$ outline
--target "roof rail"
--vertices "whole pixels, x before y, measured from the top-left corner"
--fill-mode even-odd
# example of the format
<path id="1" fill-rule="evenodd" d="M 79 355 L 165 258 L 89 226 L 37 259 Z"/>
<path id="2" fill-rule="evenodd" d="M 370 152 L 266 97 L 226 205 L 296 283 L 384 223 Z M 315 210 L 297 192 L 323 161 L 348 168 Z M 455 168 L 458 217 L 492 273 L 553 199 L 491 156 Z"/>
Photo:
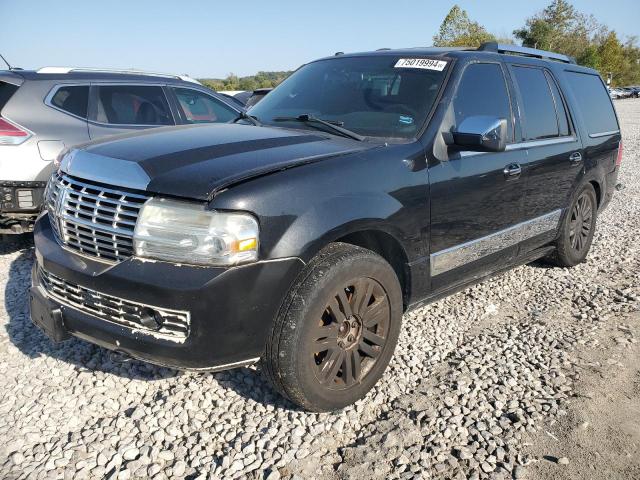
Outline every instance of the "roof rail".
<path id="1" fill-rule="evenodd" d="M 531 48 L 508 44 L 500 44 L 496 42 L 485 42 L 476 50 L 483 51 L 487 51 L 506 54 L 511 54 L 553 60 L 568 63 L 575 64 L 576 60 L 572 57 L 567 55 Z"/>
<path id="2" fill-rule="evenodd" d="M 37 70 L 37 73 L 44 74 L 66 74 L 72 72 L 99 73 L 115 73 L 120 74 L 143 75 L 173 78 L 193 83 L 200 84 L 198 80 L 192 78 L 186 75 L 179 75 L 163 73 L 142 71 L 141 70 L 127 69 L 113 69 L 91 68 L 61 67 L 44 67 Z"/>

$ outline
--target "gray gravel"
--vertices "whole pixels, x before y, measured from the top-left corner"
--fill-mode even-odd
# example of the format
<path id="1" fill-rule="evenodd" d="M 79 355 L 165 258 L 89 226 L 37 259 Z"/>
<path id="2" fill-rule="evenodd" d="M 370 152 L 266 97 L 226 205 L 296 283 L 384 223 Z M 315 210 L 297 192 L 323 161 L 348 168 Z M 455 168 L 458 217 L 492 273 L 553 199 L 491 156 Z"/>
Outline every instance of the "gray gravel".
<path id="1" fill-rule="evenodd" d="M 639 310 L 639 287 L 640 171 L 640 100 L 629 100 L 616 103 L 623 125 L 625 156 L 620 180 L 627 185 L 598 220 L 598 228 L 589 261 L 571 270 L 550 268 L 540 263 L 520 268 L 405 316 L 403 333 L 390 368 L 367 398 L 337 414 L 315 414 L 298 410 L 273 393 L 254 368 L 214 374 L 182 373 L 122 358 L 103 349 L 75 339 L 59 345 L 51 344 L 28 318 L 26 295 L 33 258 L 32 244 L 26 239 L 0 243 L 0 420 L 0 477 L 8 478 L 290 478 L 524 478 L 531 460 L 521 438 L 540 429 L 545 418 L 564 415 L 574 393 L 572 383 L 577 374 L 577 350 L 598 347 L 598 331 L 616 314 Z"/>

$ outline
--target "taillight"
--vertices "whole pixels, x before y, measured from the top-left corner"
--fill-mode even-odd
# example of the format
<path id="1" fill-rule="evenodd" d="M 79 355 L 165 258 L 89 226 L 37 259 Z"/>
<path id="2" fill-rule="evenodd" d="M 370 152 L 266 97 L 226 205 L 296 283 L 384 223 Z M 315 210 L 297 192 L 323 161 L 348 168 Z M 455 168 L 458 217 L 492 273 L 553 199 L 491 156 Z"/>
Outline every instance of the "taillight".
<path id="1" fill-rule="evenodd" d="M 617 154 L 616 163 L 615 162 L 616 167 L 621 165 L 623 153 L 623 144 L 622 140 L 620 140 Z"/>
<path id="2" fill-rule="evenodd" d="M 0 145 L 19 145 L 31 137 L 31 133 L 25 129 L 3 118 L 0 118 Z"/>

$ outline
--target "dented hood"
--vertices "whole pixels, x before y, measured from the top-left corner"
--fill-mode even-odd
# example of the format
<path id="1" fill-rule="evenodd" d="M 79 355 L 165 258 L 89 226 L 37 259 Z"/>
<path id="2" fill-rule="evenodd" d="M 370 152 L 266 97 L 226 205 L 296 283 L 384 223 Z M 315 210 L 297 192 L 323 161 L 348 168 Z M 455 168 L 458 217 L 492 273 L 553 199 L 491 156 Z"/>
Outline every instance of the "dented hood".
<path id="1" fill-rule="evenodd" d="M 359 142 L 314 131 L 231 124 L 209 124 L 150 129 L 139 133 L 116 136 L 89 143 L 74 149 L 62 159 L 61 169 L 70 175 L 102 183 L 162 194 L 197 199 L 208 200 L 218 191 L 238 182 L 275 171 L 336 156 L 349 154 L 373 147 L 371 143 Z"/>

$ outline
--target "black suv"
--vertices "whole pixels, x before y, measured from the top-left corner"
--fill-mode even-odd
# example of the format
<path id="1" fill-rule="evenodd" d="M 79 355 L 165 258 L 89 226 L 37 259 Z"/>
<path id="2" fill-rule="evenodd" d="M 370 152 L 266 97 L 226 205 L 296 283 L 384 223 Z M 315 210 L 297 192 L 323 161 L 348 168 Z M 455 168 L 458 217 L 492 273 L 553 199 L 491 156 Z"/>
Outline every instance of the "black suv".
<path id="1" fill-rule="evenodd" d="M 261 362 L 263 372 L 279 392 L 304 408 L 320 411 L 338 409 L 364 396 L 379 378 L 392 357 L 404 312 L 519 264 L 543 257 L 566 268 L 584 261 L 592 241 L 598 211 L 610 201 L 616 183 L 622 148 L 618 122 L 604 83 L 594 70 L 580 67 L 569 57 L 520 47 L 487 44 L 478 49 L 408 49 L 337 55 L 304 65 L 234 124 L 181 126 L 96 141 L 66 153 L 48 185 L 47 209 L 34 228 L 37 257 L 31 292 L 31 319 L 57 341 L 72 335 L 153 363 L 187 369 L 217 370 Z"/>

